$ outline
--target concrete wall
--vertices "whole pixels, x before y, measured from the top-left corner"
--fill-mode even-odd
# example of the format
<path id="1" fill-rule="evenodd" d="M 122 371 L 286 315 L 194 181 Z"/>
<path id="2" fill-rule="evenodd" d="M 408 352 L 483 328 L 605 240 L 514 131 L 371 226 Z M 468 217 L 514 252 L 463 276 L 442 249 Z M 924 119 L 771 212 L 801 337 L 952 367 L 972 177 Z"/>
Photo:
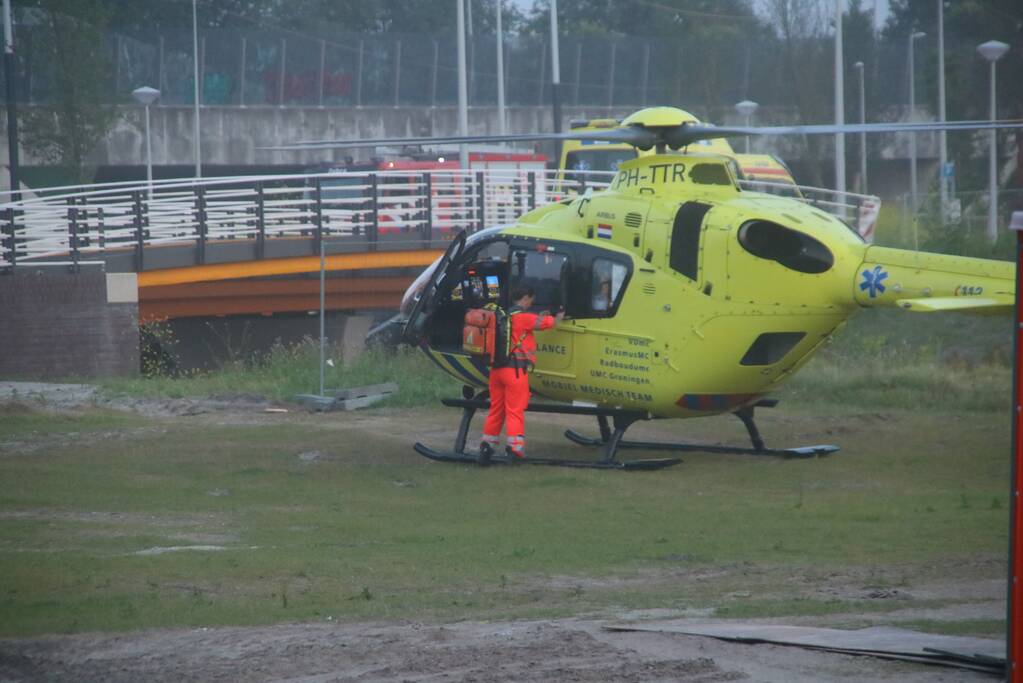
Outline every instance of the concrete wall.
<path id="1" fill-rule="evenodd" d="M 0 378 L 57 379 L 136 374 L 139 369 L 139 348 L 137 286 L 134 274 L 107 274 L 96 268 L 85 268 L 75 275 L 55 267 L 44 269 L 18 269 L 14 273 L 0 274 Z"/>
<path id="2" fill-rule="evenodd" d="M 254 107 L 201 107 L 201 136 L 203 164 L 310 164 L 342 160 L 347 156 L 364 159 L 372 154 L 366 149 L 305 152 L 267 152 L 256 148 L 306 140 L 457 135 L 457 107 L 361 107 L 343 108 L 258 106 Z M 194 115 L 191 107 L 155 106 L 151 108 L 153 159 L 155 165 L 194 164 Z M 145 134 L 143 109 L 136 106 L 121 106 L 123 116 L 91 159 L 94 164 L 132 165 L 145 163 Z M 507 131 L 515 133 L 552 131 L 550 107 L 508 107 Z M 799 158 L 802 148 L 795 138 L 760 138 L 753 143 L 753 151 L 776 153 L 792 161 Z M 496 107 L 477 107 L 469 109 L 469 134 L 497 134 L 499 127 Z M 569 107 L 563 111 L 563 129 L 567 130 L 570 119 L 629 115 L 634 109 Z M 757 124 L 795 124 L 794 111 L 766 109 L 758 113 Z M 921 159 L 937 156 L 936 134 L 918 135 L 918 154 Z M 906 158 L 906 140 L 896 138 L 881 154 L 887 158 Z M 742 123 L 735 114 L 713 119 L 721 125 Z M 0 135 L 0 161 L 7 160 L 7 139 Z M 23 151 L 22 164 L 29 165 L 42 163 Z M 858 140 L 851 136 L 848 154 L 854 154 Z M 700 117 L 711 118 L 704 112 L 692 112 Z M 735 146 L 740 149 L 744 146 L 740 140 Z"/>

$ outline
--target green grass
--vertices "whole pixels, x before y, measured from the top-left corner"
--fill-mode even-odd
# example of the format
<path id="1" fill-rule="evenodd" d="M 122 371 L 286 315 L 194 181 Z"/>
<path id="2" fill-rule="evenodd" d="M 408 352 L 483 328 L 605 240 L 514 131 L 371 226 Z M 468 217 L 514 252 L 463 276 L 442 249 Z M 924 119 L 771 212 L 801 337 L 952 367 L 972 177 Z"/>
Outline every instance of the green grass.
<path id="1" fill-rule="evenodd" d="M 836 439 L 844 451 L 833 458 L 796 462 L 693 454 L 680 467 L 655 473 L 622 474 L 526 467 L 481 469 L 430 463 L 413 454 L 408 444 L 417 437 L 439 442 L 450 440 L 456 416 L 442 411 L 391 408 L 352 415 L 275 416 L 256 425 L 218 425 L 180 418 L 122 425 L 123 438 L 94 428 L 110 417 L 85 414 L 62 423 L 67 436 L 31 453 L 0 443 L 0 573 L 0 634 L 10 635 L 311 620 L 440 619 L 556 616 L 653 607 L 716 608 L 724 615 L 829 614 L 867 609 L 870 602 L 801 593 L 831 572 L 873 567 L 862 583 L 907 582 L 1003 552 L 1006 546 L 1008 422 L 1003 415 L 891 411 L 883 420 L 874 413 L 829 416 L 798 409 L 765 415 L 762 429 L 773 444 Z M 561 439 L 564 418 L 531 422 L 531 443 L 555 455 L 579 457 L 579 449 Z M 734 438 L 742 427 L 720 419 L 685 422 L 686 438 Z M 17 414 L 5 421 L 10 434 L 31 433 L 39 424 L 37 414 Z M 219 545 L 226 550 L 138 554 L 152 548 Z M 641 424 L 638 435 L 669 436 L 679 424 Z M 318 451 L 313 461 L 298 456 Z"/>
<path id="2" fill-rule="evenodd" d="M 757 413 L 769 446 L 838 443 L 843 452 L 825 460 L 791 461 L 687 453 L 684 465 L 662 472 L 625 474 L 525 467 L 483 469 L 429 463 L 410 451 L 413 440 L 450 444 L 458 416 L 432 407 L 439 396 L 457 394 L 458 386 L 417 353 L 367 354 L 351 366 L 330 369 L 329 388 L 397 380 L 402 391 L 384 408 L 347 414 L 261 416 L 256 424 L 217 424 L 217 415 L 155 419 L 101 410 L 56 415 L 11 405 L 0 414 L 0 634 L 11 635 L 327 619 L 343 620 L 550 617 L 654 608 L 709 609 L 730 617 L 870 614 L 942 604 L 933 600 L 870 600 L 861 595 L 868 588 L 897 586 L 910 594 L 920 581 L 994 579 L 1002 572 L 1007 541 L 1011 324 L 1002 319 L 866 311 L 856 317 L 780 393 L 781 407 Z M 318 382 L 316 348 L 278 349 L 263 365 L 198 376 L 107 380 L 102 389 L 112 395 L 163 396 L 257 394 L 279 399 L 314 390 Z M 727 417 L 636 425 L 634 437 L 743 443 L 741 424 Z M 581 457 L 560 435 L 566 426 L 587 427 L 570 417 L 531 417 L 530 447 L 561 457 Z M 968 620 L 958 625 L 918 624 L 927 630 L 991 633 L 1000 630 L 996 621 Z M 223 550 L 138 553 L 182 546 L 221 546 Z M 824 590 L 837 576 L 848 591 L 837 596 Z"/>
<path id="3" fill-rule="evenodd" d="M 189 374 L 184 376 L 120 377 L 100 380 L 101 387 L 107 396 L 128 396 L 161 397 L 256 395 L 278 400 L 290 400 L 297 394 L 319 393 L 319 348 L 311 342 L 290 347 L 275 347 L 262 362 L 250 365 L 238 363 L 214 372 Z M 403 348 L 395 352 L 375 350 L 365 353 L 349 365 L 326 366 L 324 376 L 324 385 L 326 390 L 362 386 L 392 381 L 399 383 L 399 392 L 388 400 L 387 405 L 406 406 L 436 403 L 440 397 L 457 394 L 460 384 L 439 372 L 419 351 Z"/>

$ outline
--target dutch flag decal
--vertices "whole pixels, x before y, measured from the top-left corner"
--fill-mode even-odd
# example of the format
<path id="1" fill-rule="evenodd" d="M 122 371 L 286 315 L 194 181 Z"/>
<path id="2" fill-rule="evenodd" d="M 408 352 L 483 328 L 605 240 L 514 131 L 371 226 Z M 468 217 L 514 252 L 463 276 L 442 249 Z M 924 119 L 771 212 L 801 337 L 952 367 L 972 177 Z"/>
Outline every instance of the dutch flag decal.
<path id="1" fill-rule="evenodd" d="M 609 240 L 612 239 L 613 229 L 612 225 L 608 224 L 598 224 L 597 229 L 597 234 L 598 238 L 607 239 Z"/>

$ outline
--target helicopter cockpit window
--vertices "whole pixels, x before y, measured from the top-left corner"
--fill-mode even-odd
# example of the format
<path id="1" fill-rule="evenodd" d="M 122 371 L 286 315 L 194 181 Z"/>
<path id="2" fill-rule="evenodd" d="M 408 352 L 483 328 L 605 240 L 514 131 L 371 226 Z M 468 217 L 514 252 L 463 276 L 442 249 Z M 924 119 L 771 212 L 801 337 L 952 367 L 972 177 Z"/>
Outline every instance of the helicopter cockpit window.
<path id="1" fill-rule="evenodd" d="M 825 272 L 831 268 L 834 263 L 834 257 L 825 245 L 813 237 L 768 221 L 754 220 L 745 224 L 739 229 L 738 238 L 741 245 L 750 253 L 761 258 L 773 260 L 786 267 L 806 274 L 817 274 Z"/>
<path id="2" fill-rule="evenodd" d="M 620 163 L 636 158 L 637 152 L 633 149 L 604 149 L 597 147 L 584 149 L 568 152 L 566 156 L 566 171 L 601 171 L 616 172 Z"/>
<path id="3" fill-rule="evenodd" d="M 624 283 L 628 273 L 628 269 L 624 264 L 607 259 L 598 258 L 593 260 L 591 278 L 591 294 L 590 307 L 593 313 L 597 316 L 607 315 L 614 310 Z"/>
<path id="4" fill-rule="evenodd" d="M 563 287 L 567 279 L 568 255 L 548 250 L 549 251 L 514 251 L 511 260 L 511 285 L 513 289 L 519 285 L 529 285 L 535 290 L 534 309 L 556 311 L 564 305 Z"/>

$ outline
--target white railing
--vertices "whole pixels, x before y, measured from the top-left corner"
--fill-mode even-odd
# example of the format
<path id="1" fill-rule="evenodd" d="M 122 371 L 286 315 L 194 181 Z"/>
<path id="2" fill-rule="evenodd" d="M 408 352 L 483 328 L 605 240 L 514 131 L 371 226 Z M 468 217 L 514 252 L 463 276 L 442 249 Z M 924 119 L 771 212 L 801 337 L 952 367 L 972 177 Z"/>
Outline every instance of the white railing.
<path id="1" fill-rule="evenodd" d="M 265 244 L 273 240 L 304 238 L 346 241 L 356 249 L 385 243 L 391 248 L 416 248 L 462 230 L 475 231 L 494 224 L 510 223 L 530 209 L 586 190 L 606 188 L 614 173 L 573 173 L 571 182 L 562 180 L 559 171 L 489 170 L 411 172 L 401 171 L 241 177 L 158 181 L 149 184 L 127 183 L 49 188 L 42 194 L 12 202 L 8 192 L 0 206 L 0 268 L 22 265 L 75 265 L 100 261 L 109 253 L 135 252 L 137 268 L 141 270 L 147 248 L 174 245 L 195 245 L 197 262 L 202 263 L 207 245 L 247 239 L 256 244 L 256 258 L 262 257 Z M 877 198 L 801 187 L 795 196 L 853 224 Z M 792 185 L 742 181 L 743 189 L 775 192 L 793 189 Z"/>

